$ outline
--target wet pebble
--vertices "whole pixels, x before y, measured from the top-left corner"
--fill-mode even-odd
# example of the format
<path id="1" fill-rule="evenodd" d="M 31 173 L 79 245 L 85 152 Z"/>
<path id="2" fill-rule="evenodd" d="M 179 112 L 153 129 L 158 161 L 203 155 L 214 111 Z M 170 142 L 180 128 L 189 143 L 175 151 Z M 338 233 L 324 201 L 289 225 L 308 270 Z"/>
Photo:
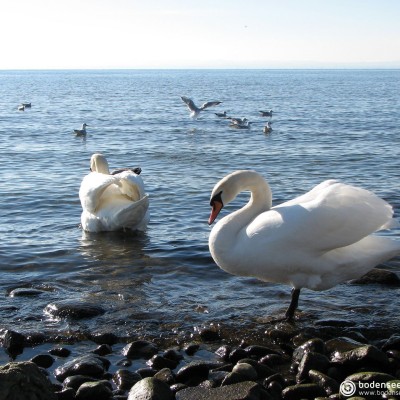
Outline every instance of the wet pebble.
<path id="1" fill-rule="evenodd" d="M 9 294 L 10 297 L 25 297 L 38 296 L 45 292 L 45 291 L 33 288 L 15 288 L 17 289 L 13 289 Z"/>
<path id="2" fill-rule="evenodd" d="M 47 354 L 39 354 L 33 357 L 32 357 L 30 361 L 34 363 L 40 367 L 45 369 L 50 368 L 53 364 L 55 360 L 54 359 L 51 355 Z"/>
<path id="3" fill-rule="evenodd" d="M 48 304 L 45 308 L 44 312 L 53 316 L 53 317 L 66 318 L 70 318 L 76 320 L 98 316 L 104 314 L 105 312 L 104 308 L 103 308 L 98 305 L 76 300 L 63 300 Z"/>
<path id="4" fill-rule="evenodd" d="M 152 377 L 148 377 L 150 378 L 145 378 L 135 384 L 129 391 L 128 400 L 152 399 L 169 400 L 173 400 L 174 396 L 173 392 L 167 384 L 159 380 Z"/>
<path id="5" fill-rule="evenodd" d="M 116 386 L 119 390 L 126 391 L 130 390 L 131 387 L 143 378 L 141 375 L 136 372 L 130 371 L 125 369 L 122 369 L 118 370 L 113 374 L 112 379 Z"/>
<path id="6" fill-rule="evenodd" d="M 112 397 L 112 391 L 110 383 L 107 381 L 101 380 L 103 381 L 90 382 L 86 382 L 82 384 L 79 388 L 76 393 L 76 400 L 110 400 Z"/>
<path id="7" fill-rule="evenodd" d="M 123 349 L 122 354 L 130 359 L 141 359 L 139 358 L 150 359 L 154 355 L 158 353 L 159 349 L 155 344 L 147 341 L 142 340 L 138 340 L 130 343 L 126 345 Z"/>
<path id="8" fill-rule="evenodd" d="M 110 361 L 108 359 L 92 354 L 94 355 L 89 354 L 74 359 L 66 363 L 59 367 L 55 371 L 55 375 L 56 379 L 62 382 L 66 378 L 75 375 L 84 375 L 95 378 L 101 378 L 110 365 Z"/>

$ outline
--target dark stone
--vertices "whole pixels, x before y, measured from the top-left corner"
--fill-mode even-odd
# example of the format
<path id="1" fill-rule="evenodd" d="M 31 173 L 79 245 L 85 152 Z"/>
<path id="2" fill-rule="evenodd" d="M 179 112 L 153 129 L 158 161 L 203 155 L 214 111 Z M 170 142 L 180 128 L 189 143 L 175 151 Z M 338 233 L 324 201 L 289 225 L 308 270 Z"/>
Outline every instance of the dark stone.
<path id="1" fill-rule="evenodd" d="M 102 356 L 107 355 L 112 353 L 112 349 L 110 345 L 106 344 L 103 344 L 99 346 L 94 350 L 93 349 L 93 353 Z"/>
<path id="2" fill-rule="evenodd" d="M 118 337 L 113 333 L 109 332 L 101 332 L 103 333 L 98 333 L 92 334 L 90 338 L 96 343 L 100 345 L 102 344 L 106 344 L 111 346 L 115 344 L 119 341 Z"/>
<path id="3" fill-rule="evenodd" d="M 181 390 L 176 393 L 176 400 L 242 400 L 261 400 L 261 394 L 262 390 L 260 385 L 254 382 L 243 382 L 226 386 L 214 388 L 192 387 Z"/>
<path id="4" fill-rule="evenodd" d="M 66 378 L 63 382 L 63 387 L 66 388 L 71 388 L 77 391 L 82 384 L 88 382 L 94 382 L 100 380 L 88 376 L 82 375 L 74 375 Z"/>
<path id="5" fill-rule="evenodd" d="M 165 356 L 158 355 L 154 355 L 147 363 L 150 367 L 156 370 L 160 370 L 164 368 L 174 369 L 178 366 L 179 362 L 180 361 L 173 360 L 163 357 Z"/>
<path id="6" fill-rule="evenodd" d="M 55 392 L 57 399 L 58 400 L 75 400 L 76 391 L 74 389 L 70 388 L 66 388 L 62 390 Z"/>
<path id="7" fill-rule="evenodd" d="M 175 384 L 170 386 L 171 391 L 175 394 L 176 393 L 179 391 L 187 388 L 187 385 L 185 385 L 181 383 L 177 383 Z"/>
<path id="8" fill-rule="evenodd" d="M 204 362 L 193 361 L 185 365 L 178 370 L 176 374 L 176 381 L 185 384 L 189 386 L 194 386 L 207 379 L 210 367 L 208 363 Z"/>
<path id="9" fill-rule="evenodd" d="M 303 357 L 300 363 L 298 368 L 298 372 L 296 378 L 297 382 L 301 382 L 308 378 L 309 370 L 316 370 L 320 372 L 326 372 L 330 365 L 330 361 L 325 355 L 317 353 L 311 352 L 306 352 Z"/>
<path id="10" fill-rule="evenodd" d="M 329 340 L 325 343 L 326 351 L 327 355 L 331 355 L 338 352 L 341 353 L 355 349 L 362 346 L 364 344 L 353 339 L 346 337 L 337 337 L 339 338 L 334 338 Z"/>
<path id="11" fill-rule="evenodd" d="M 99 381 L 95 382 L 87 382 L 81 385 L 78 390 L 76 394 L 76 400 L 94 400 L 92 399 L 101 400 L 108 400 L 112 399 L 113 395 L 112 391 L 107 381 Z"/>
<path id="12" fill-rule="evenodd" d="M 193 343 L 195 344 L 190 344 L 185 347 L 184 350 L 187 355 L 192 356 L 198 351 L 200 347 L 199 344 L 197 344 Z"/>
<path id="13" fill-rule="evenodd" d="M 264 357 L 263 357 L 258 361 L 262 364 L 266 365 L 270 367 L 275 367 L 275 366 L 284 364 L 289 362 L 291 360 L 290 359 L 281 355 L 277 354 L 269 354 Z"/>
<path id="14" fill-rule="evenodd" d="M 230 353 L 228 358 L 231 363 L 235 364 L 240 360 L 248 357 L 248 353 L 243 349 L 239 348 L 237 348 L 230 352 Z"/>
<path id="15" fill-rule="evenodd" d="M 300 362 L 306 352 L 311 352 L 309 351 L 316 353 L 325 354 L 326 349 L 325 348 L 325 344 L 321 339 L 317 338 L 314 338 L 307 341 L 300 346 L 299 346 L 294 350 L 293 355 L 293 359 L 296 361 Z"/>
<path id="16" fill-rule="evenodd" d="M 138 382 L 130 389 L 129 393 L 128 400 L 173 400 L 174 396 L 173 392 L 167 384 L 159 380 L 152 377 L 148 377 L 150 378 L 145 378 Z"/>
<path id="17" fill-rule="evenodd" d="M 249 379 L 245 378 L 247 377 L 237 372 L 231 372 L 226 375 L 226 377 L 222 380 L 221 385 L 222 386 L 223 386 L 235 384 L 242 382 L 249 381 Z"/>
<path id="18" fill-rule="evenodd" d="M 10 355 L 14 358 L 19 354 L 23 353 L 25 339 L 24 335 L 12 330 L 7 330 L 4 336 L 3 341 L 3 346 Z"/>
<path id="19" fill-rule="evenodd" d="M 339 393 L 340 386 L 338 382 L 330 377 L 319 371 L 314 370 L 310 370 L 309 373 L 309 377 L 312 383 L 316 383 L 317 384 L 322 388 L 323 388 L 327 395 L 329 396 L 336 393 Z"/>
<path id="20" fill-rule="evenodd" d="M 71 354 L 71 351 L 69 349 L 65 348 L 54 348 L 50 350 L 49 349 L 49 354 L 54 355 L 60 357 L 66 358 L 67 357 Z"/>
<path id="21" fill-rule="evenodd" d="M 35 356 L 29 360 L 34 363 L 40 367 L 46 369 L 52 366 L 55 360 L 54 359 L 51 355 L 47 354 L 39 354 Z"/>
<path id="22" fill-rule="evenodd" d="M 385 373 L 377 372 L 358 372 L 346 377 L 346 381 L 347 380 L 354 382 L 358 382 L 369 383 L 374 382 L 385 383 L 392 380 L 396 380 L 394 379 L 396 378 L 391 375 Z"/>
<path id="23" fill-rule="evenodd" d="M 199 330 L 199 334 L 202 340 L 207 342 L 218 341 L 216 340 L 221 340 L 221 337 L 217 329 L 212 327 L 204 327 Z"/>
<path id="24" fill-rule="evenodd" d="M 84 375 L 89 376 L 95 378 L 101 378 L 106 370 L 109 368 L 110 362 L 106 359 L 102 357 L 92 354 L 79 357 L 74 359 L 57 368 L 54 373 L 57 380 L 62 381 L 69 376 L 78 375 Z"/>
<path id="25" fill-rule="evenodd" d="M 392 350 L 400 350 L 400 335 L 394 334 L 382 345 L 382 349 L 383 351 Z"/>
<path id="26" fill-rule="evenodd" d="M 183 357 L 179 352 L 174 349 L 170 349 L 166 351 L 165 351 L 163 355 L 161 355 L 165 358 L 170 359 L 168 360 L 178 361 L 178 362 L 182 360 L 183 358 Z"/>
<path id="27" fill-rule="evenodd" d="M 37 296 L 45 292 L 46 291 L 36 289 L 34 288 L 17 288 L 13 290 L 9 293 L 10 298 L 11 297 L 26 297 Z"/>
<path id="28" fill-rule="evenodd" d="M 208 379 L 213 383 L 213 387 L 221 386 L 222 381 L 228 376 L 229 372 L 225 371 L 215 371 L 215 370 L 209 372 Z"/>
<path id="29" fill-rule="evenodd" d="M 154 375 L 154 379 L 158 379 L 164 382 L 170 386 L 174 384 L 175 382 L 175 376 L 171 369 L 167 368 L 163 368 Z"/>
<path id="30" fill-rule="evenodd" d="M 39 367 L 35 364 L 31 362 L 12 362 L 0 367 L 0 398 L 2 399 L 53 400 L 57 400 L 51 383 L 44 375 Z"/>
<path id="31" fill-rule="evenodd" d="M 280 354 L 277 351 L 265 346 L 255 345 L 250 345 L 252 346 L 247 346 L 244 350 L 246 351 L 248 356 L 254 356 L 258 358 L 264 357 L 264 356 L 272 354 L 276 354 L 274 355 Z"/>
<path id="32" fill-rule="evenodd" d="M 224 346 L 219 347 L 215 352 L 219 357 L 226 361 L 230 360 L 229 359 L 229 356 L 232 350 L 232 348 L 231 347 L 227 345 L 222 345 Z"/>
<path id="33" fill-rule="evenodd" d="M 342 328 L 343 327 L 352 327 L 354 324 L 354 322 L 350 320 L 334 319 L 322 319 L 320 320 L 319 320 L 314 323 L 316 326 L 333 327 L 338 327 Z"/>
<path id="34" fill-rule="evenodd" d="M 48 304 L 45 308 L 45 312 L 53 316 L 61 318 L 70 318 L 76 320 L 93 317 L 104 314 L 105 310 L 101 307 L 96 304 L 87 303 L 82 301 L 76 300 L 62 300 L 57 302 Z"/>
<path id="35" fill-rule="evenodd" d="M 116 371 L 113 375 L 112 379 L 116 386 L 119 390 L 127 391 L 131 389 L 134 385 L 135 384 L 142 379 L 142 376 L 135 372 L 134 372 L 127 370 L 121 369 Z"/>
<path id="36" fill-rule="evenodd" d="M 317 384 L 301 384 L 297 385 L 287 386 L 282 392 L 282 400 L 291 400 L 308 399 L 313 400 L 318 397 L 325 397 L 326 395 L 325 391 Z"/>
<path id="37" fill-rule="evenodd" d="M 276 373 L 269 376 L 264 380 L 263 385 L 266 387 L 268 387 L 271 382 L 275 381 L 279 382 L 279 383 L 282 387 L 286 384 L 284 379 L 282 375 L 280 373 Z"/>
<path id="38" fill-rule="evenodd" d="M 260 379 L 263 379 L 268 376 L 275 374 L 275 371 L 268 366 L 260 363 L 255 360 L 247 358 L 243 359 L 241 359 L 238 363 L 238 364 L 242 363 L 246 363 L 251 365 L 256 371 Z"/>
<path id="39" fill-rule="evenodd" d="M 334 353 L 331 359 L 332 362 L 341 366 L 351 368 L 357 368 L 362 367 L 366 368 L 370 367 L 379 368 L 385 368 L 389 365 L 389 361 L 387 356 L 385 353 L 374 346 L 370 345 L 366 345 L 344 352 L 338 352 Z"/>
<path id="40" fill-rule="evenodd" d="M 150 377 L 153 377 L 158 371 L 152 368 L 141 368 L 136 371 L 142 378 Z"/>
<path id="41" fill-rule="evenodd" d="M 400 279 L 397 274 L 391 271 L 380 269 L 375 267 L 366 274 L 360 278 L 355 280 L 350 281 L 350 283 L 355 284 L 381 284 L 395 286 L 400 286 Z"/>
<path id="42" fill-rule="evenodd" d="M 158 353 L 159 349 L 156 345 L 150 342 L 142 340 L 138 340 L 128 344 L 124 347 L 122 352 L 125 357 L 132 359 L 141 359 L 139 358 L 150 359 L 154 355 Z"/>
<path id="43" fill-rule="evenodd" d="M 236 364 L 233 369 L 232 371 L 233 373 L 237 373 L 241 375 L 247 380 L 252 381 L 256 381 L 258 378 L 258 374 L 256 369 L 249 363 L 243 362 L 239 362 L 241 363 Z"/>
<path id="44" fill-rule="evenodd" d="M 267 336 L 269 336 L 274 342 L 279 343 L 286 343 L 299 332 L 299 328 L 296 328 L 293 324 L 287 323 L 284 322 L 277 325 L 273 328 L 266 331 Z"/>

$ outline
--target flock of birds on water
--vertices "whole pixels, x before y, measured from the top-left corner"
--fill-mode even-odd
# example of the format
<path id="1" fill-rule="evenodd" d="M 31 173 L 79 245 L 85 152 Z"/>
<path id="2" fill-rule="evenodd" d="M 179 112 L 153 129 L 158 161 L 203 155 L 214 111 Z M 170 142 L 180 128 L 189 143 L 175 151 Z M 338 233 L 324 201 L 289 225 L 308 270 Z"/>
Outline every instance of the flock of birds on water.
<path id="1" fill-rule="evenodd" d="M 253 170 L 237 170 L 220 179 L 213 188 L 210 198 L 211 213 L 208 222 L 210 226 L 214 223 L 222 209 L 244 191 L 251 191 L 251 197 L 246 205 L 219 220 L 209 234 L 209 250 L 216 264 L 222 269 L 234 275 L 254 277 L 262 281 L 285 284 L 292 287 L 291 301 L 283 319 L 293 321 L 302 287 L 319 291 L 362 276 L 376 266 L 400 254 L 400 241 L 377 232 L 400 227 L 398 221 L 394 218 L 393 207 L 370 191 L 333 180 L 326 180 L 304 194 L 276 206 L 272 206 L 272 194 L 270 186 L 263 176 Z M 122 168 L 111 172 L 105 155 L 97 153 L 92 155 L 90 162 L 90 173 L 83 178 L 79 192 L 82 209 L 81 224 L 85 231 L 95 232 L 125 230 L 145 231 L 150 218 L 149 207 L 151 198 L 146 192 L 140 168 Z M 202 110 L 222 103 L 218 101 L 204 103 L 198 108 L 190 98 L 182 96 L 182 100 L 187 104 L 193 118 L 197 118 Z M 249 127 L 250 121 L 228 117 L 225 113 L 215 113 L 218 117 L 230 119 L 232 126 Z M 74 131 L 76 135 L 85 135 L 87 123 L 83 123 L 82 128 Z M 272 110 L 262 112 L 264 117 L 272 117 Z M 18 109 L 31 107 L 31 103 L 23 103 Z"/>
<path id="2" fill-rule="evenodd" d="M 204 103 L 199 107 L 196 106 L 192 99 L 185 96 L 181 96 L 182 101 L 186 104 L 190 112 L 190 117 L 196 120 L 199 116 L 201 111 L 213 106 L 216 106 L 222 103 L 221 101 L 209 101 Z M 226 111 L 220 113 L 216 112 L 215 115 L 219 118 L 230 120 L 230 127 L 237 129 L 250 129 L 252 122 L 245 118 L 232 117 L 228 116 Z M 273 110 L 267 111 L 259 111 L 260 116 L 264 117 L 268 117 L 271 119 L 267 122 L 263 128 L 263 133 L 268 133 L 272 132 L 271 120 L 272 116 Z"/>

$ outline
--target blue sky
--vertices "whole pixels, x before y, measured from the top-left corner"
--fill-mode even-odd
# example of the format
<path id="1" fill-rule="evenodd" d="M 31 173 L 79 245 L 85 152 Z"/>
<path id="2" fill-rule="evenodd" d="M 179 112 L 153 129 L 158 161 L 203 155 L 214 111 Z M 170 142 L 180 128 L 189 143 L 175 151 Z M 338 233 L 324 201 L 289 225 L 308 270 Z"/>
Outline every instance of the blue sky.
<path id="1" fill-rule="evenodd" d="M 1 54 L 0 59 L 0 69 L 119 68 L 337 68 L 400 68 L 400 1 L 396 0 L 218 0 L 202 0 L 198 1 L 178 0 L 165 1 L 151 0 L 2 0 L 0 19 Z"/>

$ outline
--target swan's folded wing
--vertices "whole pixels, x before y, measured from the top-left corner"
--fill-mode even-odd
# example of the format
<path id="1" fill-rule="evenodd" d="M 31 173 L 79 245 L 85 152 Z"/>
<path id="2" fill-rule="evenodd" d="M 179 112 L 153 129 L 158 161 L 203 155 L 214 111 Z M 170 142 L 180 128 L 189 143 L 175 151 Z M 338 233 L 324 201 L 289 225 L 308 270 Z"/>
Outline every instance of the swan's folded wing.
<path id="1" fill-rule="evenodd" d="M 141 223 L 146 216 L 147 211 L 149 207 L 149 199 L 147 195 L 146 195 L 137 201 L 124 208 L 122 208 L 115 214 L 114 219 L 116 224 L 122 228 L 127 228 L 134 229 L 141 224 Z"/>
<path id="2" fill-rule="evenodd" d="M 117 183 L 122 194 L 127 196 L 133 201 L 137 201 L 145 196 L 145 191 L 144 184 L 142 178 L 138 175 L 131 171 L 123 171 L 122 173 L 115 175 L 118 179 Z"/>
<path id="3" fill-rule="evenodd" d="M 104 191 L 113 183 L 115 183 L 116 179 L 114 176 L 104 174 L 95 172 L 91 172 L 91 173 L 84 177 L 80 186 L 79 195 L 81 203 L 83 209 L 90 212 L 90 213 L 94 213 L 98 207 L 101 197 Z"/>
<path id="4" fill-rule="evenodd" d="M 304 195 L 275 207 L 257 217 L 248 227 L 247 234 L 252 236 L 262 233 L 267 240 L 286 243 L 287 247 L 294 246 L 305 249 L 324 252 L 333 249 L 350 245 L 375 232 L 380 229 L 392 219 L 393 211 L 389 204 L 372 193 L 366 190 L 337 182 L 329 181 L 318 186 Z"/>

